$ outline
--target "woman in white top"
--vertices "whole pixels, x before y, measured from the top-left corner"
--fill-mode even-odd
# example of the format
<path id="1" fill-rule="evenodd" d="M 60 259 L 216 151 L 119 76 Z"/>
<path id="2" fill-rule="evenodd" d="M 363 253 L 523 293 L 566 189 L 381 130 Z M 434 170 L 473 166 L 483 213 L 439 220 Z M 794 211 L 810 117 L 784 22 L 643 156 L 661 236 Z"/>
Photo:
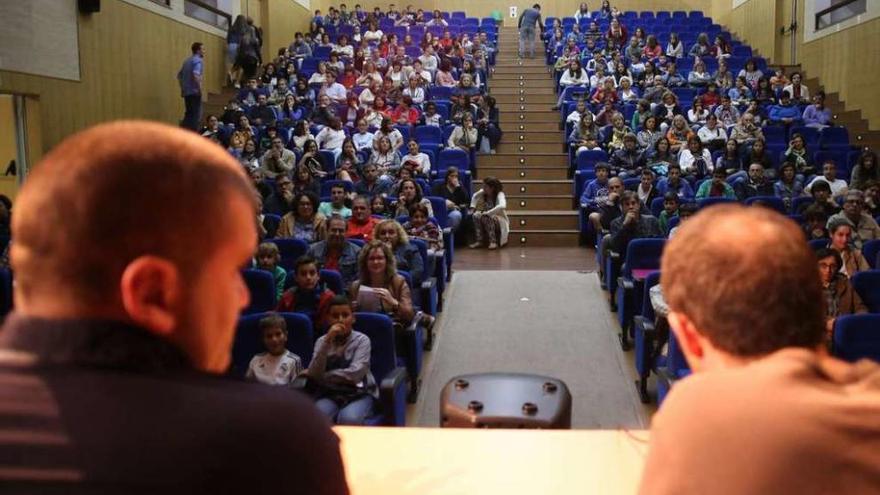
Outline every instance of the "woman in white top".
<path id="1" fill-rule="evenodd" d="M 618 91 L 618 97 L 621 103 L 632 103 L 637 102 L 639 98 L 637 93 L 633 90 L 632 85 L 632 78 L 624 76 L 620 78 L 619 86 Z"/>
<path id="2" fill-rule="evenodd" d="M 376 96 L 381 94 L 381 87 L 380 83 L 376 81 L 372 81 L 369 87 L 361 92 L 358 98 L 359 103 L 362 108 L 370 108 L 373 106 Z"/>
<path id="3" fill-rule="evenodd" d="M 378 149 L 379 142 L 383 137 L 387 137 L 389 140 L 393 151 L 396 152 L 404 145 L 403 137 L 399 130 L 393 127 L 392 119 L 386 116 L 382 119 L 380 128 L 374 135 L 374 148 Z"/>
<path id="4" fill-rule="evenodd" d="M 406 80 L 406 72 L 403 70 L 401 62 L 399 60 L 395 60 L 390 68 L 386 74 L 386 78 L 392 81 L 396 87 L 401 88 L 403 87 Z"/>
<path id="5" fill-rule="evenodd" d="M 488 247 L 491 251 L 507 244 L 509 234 L 510 224 L 506 211 L 506 197 L 503 191 L 503 185 L 496 177 L 486 177 L 483 181 L 483 187 L 472 196 L 471 202 L 472 216 L 474 224 L 475 240 L 469 247 L 477 248 L 482 246 L 484 242 L 488 242 Z"/>
<path id="6" fill-rule="evenodd" d="M 693 69 L 688 76 L 688 84 L 693 87 L 704 87 L 713 81 L 712 75 L 707 72 L 704 61 L 698 59 L 695 63 Z"/>
<path id="7" fill-rule="evenodd" d="M 376 165 L 379 172 L 386 180 L 392 180 L 400 168 L 400 157 L 398 153 L 392 149 L 390 140 L 386 136 L 378 137 L 376 141 L 377 145 L 369 159 L 368 164 L 372 164 Z"/>
<path id="8" fill-rule="evenodd" d="M 564 89 L 568 87 L 589 87 L 589 77 L 586 71 L 583 69 L 579 60 L 576 59 L 571 61 L 568 70 L 564 71 L 560 79 L 559 83 L 561 87 L 560 94 L 557 104 L 553 109 L 557 111 L 562 104 L 564 93 Z"/>
<path id="9" fill-rule="evenodd" d="M 678 34 L 673 32 L 670 35 L 669 41 L 667 45 L 665 53 L 667 57 L 674 60 L 683 57 L 684 53 L 683 49 L 683 45 L 679 38 Z"/>
<path id="10" fill-rule="evenodd" d="M 354 54 L 354 47 L 350 44 L 347 35 L 340 35 L 337 40 L 337 43 L 333 45 L 333 51 L 337 53 L 341 56 L 344 56 L 349 58 L 353 58 Z"/>
<path id="11" fill-rule="evenodd" d="M 586 2 L 581 2 L 578 9 L 574 15 L 575 20 L 579 23 L 583 19 L 590 19 L 590 13 Z"/>
<path id="12" fill-rule="evenodd" d="M 409 169 L 416 175 L 423 176 L 427 176 L 430 174 L 431 166 L 430 157 L 426 154 L 420 151 L 419 143 L 412 137 L 407 144 L 408 149 L 408 153 L 402 156 L 401 161 L 401 166 Z"/>
<path id="13" fill-rule="evenodd" d="M 688 120 L 691 125 L 705 125 L 710 112 L 706 109 L 704 107 L 701 100 L 697 99 L 692 103 L 692 108 L 688 110 Z"/>
<path id="14" fill-rule="evenodd" d="M 371 87 L 373 82 L 379 83 L 381 85 L 383 79 L 381 73 L 377 70 L 376 65 L 370 60 L 364 62 L 362 75 L 356 80 L 356 84 L 359 86 Z"/>
<path id="15" fill-rule="evenodd" d="M 326 81 L 327 65 L 324 61 L 318 63 L 317 72 L 313 73 L 308 82 L 309 85 L 316 84 L 324 84 Z"/>
<path id="16" fill-rule="evenodd" d="M 362 40 L 368 42 L 374 42 L 378 43 L 381 39 L 384 34 L 378 27 L 375 23 L 372 23 L 369 28 L 362 36 Z"/>
<path id="17" fill-rule="evenodd" d="M 683 176 L 693 176 L 700 178 L 711 173 L 714 168 L 709 150 L 704 148 L 700 140 L 697 136 L 691 136 L 687 141 L 687 147 L 682 147 L 679 156 L 679 163 L 681 170 Z M 701 159 L 703 163 L 696 163 Z"/>
<path id="18" fill-rule="evenodd" d="M 707 117 L 706 124 L 698 130 L 697 135 L 700 140 L 705 147 L 713 151 L 723 148 L 728 138 L 726 130 L 723 126 L 719 126 L 717 117 L 713 114 L 711 114 Z"/>
<path id="19" fill-rule="evenodd" d="M 327 126 L 326 126 L 314 137 L 320 149 L 325 150 L 330 150 L 335 154 L 334 159 L 341 151 L 342 145 L 346 137 L 341 120 L 337 118 L 332 118 Z"/>
<path id="20" fill-rule="evenodd" d="M 421 106 L 424 102 L 426 97 L 424 88 L 419 85 L 421 79 L 419 75 L 414 73 L 409 76 L 409 85 L 403 90 L 402 95 L 410 97 L 414 105 Z"/>
<path id="21" fill-rule="evenodd" d="M 796 72 L 791 75 L 791 83 L 783 88 L 783 92 L 788 92 L 791 97 L 793 103 L 810 103 L 809 89 L 801 83 L 801 77 L 800 73 Z"/>
<path id="22" fill-rule="evenodd" d="M 365 119 L 362 118 L 357 121 L 357 132 L 353 133 L 351 137 L 354 145 L 358 151 L 367 150 L 372 150 L 374 141 L 374 134 L 369 131 L 368 125 Z"/>
<path id="23" fill-rule="evenodd" d="M 448 146 L 453 149 L 457 148 L 469 153 L 477 144 L 478 131 L 473 124 L 473 116 L 469 113 L 465 113 L 462 117 L 461 125 L 455 127 L 448 140 Z"/>

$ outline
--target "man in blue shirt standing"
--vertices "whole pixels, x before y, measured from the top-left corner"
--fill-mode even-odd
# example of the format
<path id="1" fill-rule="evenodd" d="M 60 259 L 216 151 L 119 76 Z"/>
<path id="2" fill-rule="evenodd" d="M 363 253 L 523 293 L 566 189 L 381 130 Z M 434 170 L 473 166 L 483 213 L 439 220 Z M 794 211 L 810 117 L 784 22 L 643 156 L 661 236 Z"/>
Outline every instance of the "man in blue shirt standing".
<path id="1" fill-rule="evenodd" d="M 177 76 L 181 89 L 181 95 L 183 96 L 185 105 L 185 114 L 180 126 L 194 131 L 198 131 L 201 115 L 202 90 L 203 74 L 203 59 L 205 52 L 203 44 L 199 42 L 196 42 L 191 45 L 192 56 L 185 60 Z"/>
<path id="2" fill-rule="evenodd" d="M 529 44 L 529 58 L 534 58 L 535 50 L 535 25 L 537 24 L 538 28 L 543 32 L 543 26 L 541 23 L 540 4 L 534 4 L 532 8 L 525 9 L 521 15 L 518 22 L 519 34 L 519 57 L 525 57 L 525 44 L 527 40 Z"/>

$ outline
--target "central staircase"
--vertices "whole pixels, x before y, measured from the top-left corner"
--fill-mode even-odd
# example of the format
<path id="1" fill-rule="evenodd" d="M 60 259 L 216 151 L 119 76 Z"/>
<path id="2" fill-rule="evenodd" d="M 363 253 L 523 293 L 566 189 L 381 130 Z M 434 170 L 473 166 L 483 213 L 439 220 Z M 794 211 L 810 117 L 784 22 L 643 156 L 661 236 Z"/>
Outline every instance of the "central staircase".
<path id="1" fill-rule="evenodd" d="M 511 221 L 510 246 L 578 246 L 578 213 L 572 209 L 572 182 L 568 177 L 568 156 L 565 149 L 565 137 L 559 129 L 560 113 L 550 109 L 556 102 L 554 80 L 544 62 L 543 52 L 539 48 L 535 59 L 519 59 L 518 54 L 518 30 L 514 27 L 503 27 L 499 32 L 499 49 L 490 87 L 490 94 L 496 99 L 500 117 L 500 126 L 504 133 L 495 155 L 480 155 L 478 162 L 479 177 L 494 176 L 503 182 L 507 199 L 507 212 Z"/>

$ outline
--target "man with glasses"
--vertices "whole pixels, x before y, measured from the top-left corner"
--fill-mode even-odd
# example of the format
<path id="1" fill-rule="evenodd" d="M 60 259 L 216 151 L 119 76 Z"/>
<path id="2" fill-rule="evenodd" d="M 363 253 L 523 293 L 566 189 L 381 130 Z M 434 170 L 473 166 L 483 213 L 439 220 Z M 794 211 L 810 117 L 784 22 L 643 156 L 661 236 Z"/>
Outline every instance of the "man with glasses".
<path id="1" fill-rule="evenodd" d="M 284 175 L 277 178 L 275 190 L 264 200 L 263 212 L 282 216 L 290 212 L 292 208 L 291 204 L 294 198 L 293 184 L 290 178 Z"/>
<path id="2" fill-rule="evenodd" d="M 326 240 L 317 242 L 310 246 L 307 254 L 317 259 L 319 269 L 337 270 L 340 274 L 345 287 L 358 278 L 358 256 L 361 249 L 358 245 L 346 240 L 347 223 L 341 216 L 332 216 L 327 223 L 327 231 Z"/>
<path id="3" fill-rule="evenodd" d="M 267 178 L 276 178 L 281 175 L 289 175 L 292 171 L 296 163 L 296 157 L 293 151 L 285 148 L 282 139 L 276 135 L 271 142 L 271 146 L 260 159 L 260 165 L 264 173 Z"/>
<path id="4" fill-rule="evenodd" d="M 854 226 L 852 234 L 852 242 L 857 249 L 861 249 L 864 243 L 871 240 L 880 239 L 880 227 L 874 219 L 868 214 L 864 212 L 864 196 L 863 192 L 855 189 L 847 192 L 842 211 L 832 216 L 828 220 L 827 225 L 831 225 L 833 221 L 841 219 L 846 219 Z"/>

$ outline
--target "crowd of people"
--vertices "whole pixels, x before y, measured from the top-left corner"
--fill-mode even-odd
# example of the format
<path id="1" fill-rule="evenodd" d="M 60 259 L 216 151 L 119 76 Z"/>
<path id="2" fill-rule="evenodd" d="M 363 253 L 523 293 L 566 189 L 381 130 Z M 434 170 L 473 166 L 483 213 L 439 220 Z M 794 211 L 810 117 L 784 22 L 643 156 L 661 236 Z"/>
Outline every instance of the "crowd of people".
<path id="1" fill-rule="evenodd" d="M 578 194 L 588 232 L 595 232 L 600 261 L 611 252 L 624 253 L 631 238 L 673 237 L 679 221 L 695 213 L 698 200 L 719 198 L 775 208 L 800 224 L 806 237 L 822 248 L 817 254 L 826 292 L 828 337 L 838 315 L 867 311 L 848 279 L 871 266 L 860 251 L 865 242 L 880 239 L 880 165 L 876 152 L 862 148 L 849 175 L 841 177 L 838 170 L 849 165 L 826 158 L 817 164 L 803 134 L 791 130 L 787 149 L 774 156 L 762 132 L 772 126 L 788 131 L 799 125 L 821 129 L 834 125 L 821 90 L 811 98 L 798 72 L 788 76 L 779 68 L 769 78 L 751 57 L 734 77 L 727 63 L 733 51 L 723 32 L 712 41 L 702 32 L 692 46 L 684 46 L 675 32 L 670 33 L 664 50 L 655 35 L 638 26 L 631 34 L 621 13 L 605 3 L 602 10 L 590 15 L 583 4 L 575 17 L 580 19 L 564 28 L 559 18 L 549 22 L 544 35 L 549 60 L 555 61 L 560 93 L 557 109 L 572 99 L 574 108 L 565 117 L 572 156 L 598 156 L 599 160 L 585 169 L 592 177 Z M 690 109 L 680 105 L 676 87 L 695 90 Z M 683 75 L 676 67 L 686 60 L 694 69 Z M 706 70 L 707 60 L 718 65 L 714 74 Z M 626 107 L 632 108 L 632 118 L 623 117 Z"/>
<path id="2" fill-rule="evenodd" d="M 496 249 L 506 244 L 509 228 L 502 182 L 490 176 L 483 179 L 481 188 L 471 194 L 469 164 L 478 153 L 493 153 L 501 137 L 495 100 L 487 94 L 490 61 L 495 59 L 497 29 L 494 24 L 464 28 L 462 22 L 438 11 L 428 14 L 412 9 L 364 12 L 358 4 L 352 11 L 343 4 L 324 13 L 316 11 L 308 33 L 296 33 L 293 42 L 265 65 L 249 56 L 260 41 L 259 31 L 242 16 L 235 20 L 228 36 L 230 80 L 239 90 L 222 115 L 208 115 L 200 135 L 225 147 L 243 166 L 259 194 L 261 243 L 254 258 L 254 267 L 272 273 L 276 288 L 277 311 L 309 314 L 321 337 L 315 344 L 313 363 L 304 369 L 300 358 L 287 350 L 285 320 L 273 312 L 260 321 L 266 352 L 254 357 L 246 375 L 264 383 L 288 385 L 305 376 L 321 410 L 342 424 L 362 424 L 372 413 L 377 387 L 369 372 L 369 338 L 352 330 L 353 310 L 385 313 L 393 319 L 400 347 L 404 329 L 417 325 L 432 328 L 436 317 L 415 309 L 412 293 L 431 277 L 417 243 L 424 243 L 430 256 L 441 253 L 450 237 L 444 236 L 441 224 L 469 247 Z M 308 253 L 298 259 L 289 274 L 281 265 L 280 251 L 271 239 L 297 238 L 309 244 Z M 320 281 L 320 270 L 338 270 L 345 293 L 337 295 Z M 460 150 L 466 159 L 461 168 L 439 162 L 440 150 Z"/>

